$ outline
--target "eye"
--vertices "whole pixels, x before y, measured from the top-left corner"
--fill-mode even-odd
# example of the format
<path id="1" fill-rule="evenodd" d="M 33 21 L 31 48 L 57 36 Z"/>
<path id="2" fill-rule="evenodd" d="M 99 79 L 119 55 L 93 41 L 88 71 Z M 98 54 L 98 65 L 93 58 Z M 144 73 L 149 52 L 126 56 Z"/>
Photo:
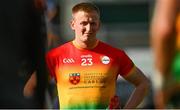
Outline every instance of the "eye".
<path id="1" fill-rule="evenodd" d="M 79 24 L 84 26 L 88 24 L 88 22 L 82 22 Z"/>
<path id="2" fill-rule="evenodd" d="M 96 25 L 96 22 L 92 22 L 91 25 L 94 26 Z"/>

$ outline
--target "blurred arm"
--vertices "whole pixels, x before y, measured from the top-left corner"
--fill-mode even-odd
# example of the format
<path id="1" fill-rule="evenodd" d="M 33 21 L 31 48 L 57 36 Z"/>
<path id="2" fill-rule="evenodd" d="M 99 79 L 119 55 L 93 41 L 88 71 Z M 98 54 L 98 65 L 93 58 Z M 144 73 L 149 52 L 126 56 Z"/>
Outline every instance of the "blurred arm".
<path id="1" fill-rule="evenodd" d="M 174 57 L 175 47 L 175 34 L 174 30 L 175 26 L 174 27 L 176 16 L 177 8 L 177 4 L 178 4 L 176 0 L 157 0 L 156 3 L 154 13 L 152 20 L 151 27 L 151 33 L 150 31 L 151 37 L 151 41 L 154 55 L 155 59 L 155 64 L 156 70 L 157 68 L 159 72 L 165 74 L 169 72 L 170 70 L 170 65 L 172 61 L 173 55 Z"/>
<path id="2" fill-rule="evenodd" d="M 25 97 L 29 97 L 33 96 L 33 95 L 35 91 L 34 91 L 36 87 L 36 81 L 37 83 L 36 78 L 36 72 L 33 72 L 31 76 L 25 85 L 23 93 Z"/>

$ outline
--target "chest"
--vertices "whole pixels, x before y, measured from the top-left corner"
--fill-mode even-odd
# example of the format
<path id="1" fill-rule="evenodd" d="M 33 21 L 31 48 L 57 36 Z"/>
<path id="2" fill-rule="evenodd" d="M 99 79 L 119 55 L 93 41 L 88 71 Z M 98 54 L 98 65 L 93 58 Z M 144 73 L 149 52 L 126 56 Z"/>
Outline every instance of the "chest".
<path id="1" fill-rule="evenodd" d="M 88 83 L 99 84 L 106 83 L 106 81 L 108 82 L 109 80 L 116 79 L 116 77 L 118 73 L 118 64 L 115 58 L 110 56 L 107 54 L 98 53 L 92 52 L 75 52 L 78 54 L 73 54 L 71 52 L 61 56 L 59 59 L 60 60 L 58 65 L 56 69 L 56 75 L 62 82 L 62 80 L 67 81 L 68 79 L 71 83 L 75 84 L 79 82 L 83 81 L 84 84 Z"/>

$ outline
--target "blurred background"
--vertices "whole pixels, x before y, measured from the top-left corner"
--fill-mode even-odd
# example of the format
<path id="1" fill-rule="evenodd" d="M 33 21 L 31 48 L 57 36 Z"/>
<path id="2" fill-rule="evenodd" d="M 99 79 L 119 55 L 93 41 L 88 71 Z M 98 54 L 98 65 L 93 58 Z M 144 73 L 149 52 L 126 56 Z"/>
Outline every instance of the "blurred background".
<path id="1" fill-rule="evenodd" d="M 150 80 L 150 82 L 152 78 L 154 73 L 153 64 L 153 58 L 150 45 L 149 26 L 153 9 L 154 4 L 154 0 L 58 0 L 56 1 L 59 5 L 59 13 L 58 11 L 59 16 L 58 21 L 59 35 L 57 34 L 58 38 L 59 36 L 59 41 L 58 45 L 66 42 L 73 39 L 74 36 L 72 31 L 70 27 L 71 13 L 71 8 L 77 3 L 86 1 L 90 1 L 94 3 L 100 8 L 101 14 L 101 22 L 102 22 L 100 31 L 99 32 L 97 37 L 103 41 L 115 47 L 120 48 L 126 51 L 126 52 L 129 56 L 134 62 L 145 74 Z M 117 94 L 120 96 L 121 104 L 125 104 L 131 92 L 132 92 L 133 86 L 131 85 L 120 77 L 118 79 L 117 86 L 118 84 Z M 146 98 L 142 103 L 139 108 L 154 108 L 153 97 L 153 88 L 152 86 L 151 90 Z M 57 45 L 53 46 L 56 47 Z"/>

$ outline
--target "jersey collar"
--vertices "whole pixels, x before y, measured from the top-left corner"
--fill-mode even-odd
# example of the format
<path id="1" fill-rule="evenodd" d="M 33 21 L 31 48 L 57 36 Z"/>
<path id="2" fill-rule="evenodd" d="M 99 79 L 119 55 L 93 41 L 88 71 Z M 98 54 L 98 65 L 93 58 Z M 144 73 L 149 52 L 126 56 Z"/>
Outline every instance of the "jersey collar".
<path id="1" fill-rule="evenodd" d="M 99 43 L 99 40 L 97 40 L 95 44 L 92 48 L 88 49 L 81 48 L 73 39 L 72 43 L 75 47 L 81 50 L 91 50 L 95 48 L 95 46 L 96 48 Z"/>

